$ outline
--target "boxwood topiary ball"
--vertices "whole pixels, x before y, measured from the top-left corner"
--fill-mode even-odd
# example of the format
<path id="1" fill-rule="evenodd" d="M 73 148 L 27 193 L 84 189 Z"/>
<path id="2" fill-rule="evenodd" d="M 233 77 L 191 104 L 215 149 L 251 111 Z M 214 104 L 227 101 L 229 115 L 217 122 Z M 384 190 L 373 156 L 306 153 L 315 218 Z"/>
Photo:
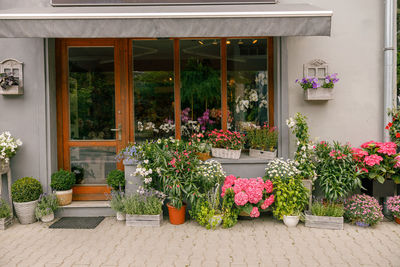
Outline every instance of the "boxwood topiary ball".
<path id="1" fill-rule="evenodd" d="M 61 169 L 60 170 L 56 172 L 51 175 L 51 186 L 53 190 L 59 191 L 63 191 L 70 190 L 75 183 L 76 181 L 75 174 L 71 172 Z"/>
<path id="2" fill-rule="evenodd" d="M 123 189 L 125 186 L 125 176 L 123 171 L 119 170 L 113 170 L 108 174 L 107 179 L 107 184 L 113 188 L 114 190 Z"/>
<path id="3" fill-rule="evenodd" d="M 12 184 L 11 190 L 12 198 L 14 202 L 28 202 L 33 201 L 39 199 L 40 196 L 43 192 L 42 186 L 39 181 L 34 178 L 30 177 L 25 177 L 20 179 L 19 179 Z"/>

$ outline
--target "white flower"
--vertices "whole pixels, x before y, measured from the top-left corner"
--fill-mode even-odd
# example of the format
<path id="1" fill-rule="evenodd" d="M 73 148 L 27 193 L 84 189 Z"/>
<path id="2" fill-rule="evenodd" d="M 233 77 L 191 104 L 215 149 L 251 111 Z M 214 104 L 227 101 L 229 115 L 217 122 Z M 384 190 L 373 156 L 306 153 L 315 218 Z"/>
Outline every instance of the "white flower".
<path id="1" fill-rule="evenodd" d="M 296 124 L 295 120 L 292 118 L 290 118 L 286 120 L 286 123 L 289 128 L 293 128 Z"/>
<path id="2" fill-rule="evenodd" d="M 144 163 L 147 164 L 149 163 L 149 160 L 146 159 L 145 161 L 144 159 Z"/>

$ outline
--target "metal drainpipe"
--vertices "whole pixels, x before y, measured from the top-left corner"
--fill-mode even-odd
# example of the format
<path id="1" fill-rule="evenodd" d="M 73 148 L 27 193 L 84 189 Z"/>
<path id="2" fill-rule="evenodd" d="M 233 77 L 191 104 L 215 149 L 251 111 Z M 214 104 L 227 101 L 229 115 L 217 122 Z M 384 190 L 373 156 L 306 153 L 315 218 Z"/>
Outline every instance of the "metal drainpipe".
<path id="1" fill-rule="evenodd" d="M 394 42 L 395 16 L 395 10 L 397 13 L 397 8 L 395 8 L 395 4 L 397 0 L 385 0 L 385 21 L 384 44 L 384 116 L 383 137 L 385 142 L 390 140 L 389 132 L 384 128 L 388 123 L 392 119 L 387 114 L 388 109 L 393 108 L 393 102 L 395 89 L 394 74 L 395 57 L 394 56 L 396 50 L 394 46 Z"/>

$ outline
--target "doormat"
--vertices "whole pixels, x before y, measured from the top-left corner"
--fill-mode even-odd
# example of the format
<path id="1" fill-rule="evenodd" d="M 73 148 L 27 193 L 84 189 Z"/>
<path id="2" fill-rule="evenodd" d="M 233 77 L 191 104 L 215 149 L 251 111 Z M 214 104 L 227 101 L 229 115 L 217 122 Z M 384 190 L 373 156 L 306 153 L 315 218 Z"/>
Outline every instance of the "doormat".
<path id="1" fill-rule="evenodd" d="M 57 221 L 51 225 L 50 224 L 49 228 L 56 229 L 94 229 L 103 221 L 105 217 L 63 217 Z"/>

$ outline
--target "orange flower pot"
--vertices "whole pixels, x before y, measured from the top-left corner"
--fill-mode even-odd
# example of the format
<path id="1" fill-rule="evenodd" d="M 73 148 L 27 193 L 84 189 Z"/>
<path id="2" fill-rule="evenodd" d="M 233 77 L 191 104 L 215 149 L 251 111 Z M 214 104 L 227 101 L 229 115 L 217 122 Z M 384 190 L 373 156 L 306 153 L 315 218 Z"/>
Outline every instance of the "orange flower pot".
<path id="1" fill-rule="evenodd" d="M 396 223 L 399 224 L 400 224 L 400 218 L 398 217 L 394 217 Z"/>
<path id="2" fill-rule="evenodd" d="M 185 221 L 186 203 L 185 205 L 184 203 L 180 209 L 176 209 L 176 208 L 168 204 L 167 205 L 169 213 L 169 219 L 171 224 L 178 225 L 183 224 Z"/>

